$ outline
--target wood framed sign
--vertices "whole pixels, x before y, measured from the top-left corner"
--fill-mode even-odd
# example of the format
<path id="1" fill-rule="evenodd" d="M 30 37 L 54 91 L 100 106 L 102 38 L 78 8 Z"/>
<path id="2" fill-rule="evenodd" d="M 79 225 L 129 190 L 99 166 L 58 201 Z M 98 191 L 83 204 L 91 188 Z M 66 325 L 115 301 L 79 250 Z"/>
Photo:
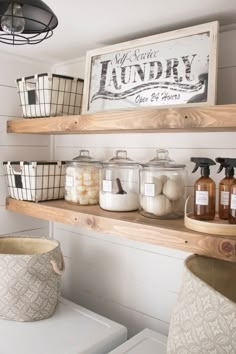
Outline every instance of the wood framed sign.
<path id="1" fill-rule="evenodd" d="M 147 106 L 158 106 L 163 107 L 181 105 L 215 105 L 216 93 L 218 47 L 218 21 L 200 25 L 126 42 L 87 52 L 83 102 L 83 113 L 97 112 L 107 110 L 142 107 Z"/>

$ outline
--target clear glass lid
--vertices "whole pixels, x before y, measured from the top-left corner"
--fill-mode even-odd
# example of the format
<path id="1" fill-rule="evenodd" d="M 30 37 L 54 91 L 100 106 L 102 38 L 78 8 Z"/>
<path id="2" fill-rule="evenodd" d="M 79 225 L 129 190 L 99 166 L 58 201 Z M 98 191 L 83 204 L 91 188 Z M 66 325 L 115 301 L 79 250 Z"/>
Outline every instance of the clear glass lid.
<path id="1" fill-rule="evenodd" d="M 182 164 L 178 164 L 173 160 L 170 159 L 168 150 L 166 149 L 158 149 L 157 148 L 155 157 L 146 163 L 144 164 L 142 164 L 142 166 L 147 167 L 156 167 L 161 169 L 162 168 L 177 168 L 175 169 L 185 168 L 186 165 Z"/>
<path id="2" fill-rule="evenodd" d="M 127 156 L 127 151 L 125 150 L 116 150 L 115 154 L 116 155 L 109 160 L 102 163 L 106 165 L 120 165 L 127 166 L 131 165 L 132 167 L 137 166 L 138 168 L 139 164 Z"/>
<path id="3" fill-rule="evenodd" d="M 71 160 L 66 162 L 72 164 L 83 163 L 100 163 L 100 161 L 96 160 L 90 156 L 90 154 L 89 150 L 88 150 L 83 149 L 79 151 L 79 155 Z"/>

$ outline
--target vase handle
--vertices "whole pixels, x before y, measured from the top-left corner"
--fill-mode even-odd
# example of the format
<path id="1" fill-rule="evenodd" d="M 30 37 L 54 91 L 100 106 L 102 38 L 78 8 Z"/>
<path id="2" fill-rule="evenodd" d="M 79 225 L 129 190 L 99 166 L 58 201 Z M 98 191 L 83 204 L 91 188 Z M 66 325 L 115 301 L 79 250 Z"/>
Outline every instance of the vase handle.
<path id="1" fill-rule="evenodd" d="M 57 263 L 56 260 L 50 260 L 50 262 L 52 265 L 53 269 L 56 274 L 61 276 L 64 273 L 65 269 L 65 265 L 64 258 L 62 252 L 61 253 L 61 269 L 59 268 Z"/>

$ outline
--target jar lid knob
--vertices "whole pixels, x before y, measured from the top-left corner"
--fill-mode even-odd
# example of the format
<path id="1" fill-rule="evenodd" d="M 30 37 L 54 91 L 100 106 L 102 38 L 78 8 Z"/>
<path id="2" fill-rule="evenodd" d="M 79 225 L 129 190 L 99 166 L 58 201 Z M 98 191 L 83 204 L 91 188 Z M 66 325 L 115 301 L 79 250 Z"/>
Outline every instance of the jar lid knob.
<path id="1" fill-rule="evenodd" d="M 80 151 L 79 149 L 79 156 L 78 156 L 74 158 L 73 157 L 73 161 L 82 162 L 87 162 L 85 161 L 92 162 L 97 162 L 99 161 L 95 161 L 90 155 L 90 154 L 89 150 L 85 149 L 81 149 Z"/>
<path id="2" fill-rule="evenodd" d="M 164 160 L 168 161 L 170 160 L 169 153 L 167 149 L 157 149 L 156 152 L 156 158 L 159 160 Z"/>
<path id="3" fill-rule="evenodd" d="M 119 159 L 127 159 L 127 151 L 125 150 L 116 150 L 116 158 Z"/>
<path id="4" fill-rule="evenodd" d="M 80 155 L 78 156 L 84 156 L 88 157 L 90 155 L 89 150 L 85 149 L 81 149 L 80 151 Z"/>

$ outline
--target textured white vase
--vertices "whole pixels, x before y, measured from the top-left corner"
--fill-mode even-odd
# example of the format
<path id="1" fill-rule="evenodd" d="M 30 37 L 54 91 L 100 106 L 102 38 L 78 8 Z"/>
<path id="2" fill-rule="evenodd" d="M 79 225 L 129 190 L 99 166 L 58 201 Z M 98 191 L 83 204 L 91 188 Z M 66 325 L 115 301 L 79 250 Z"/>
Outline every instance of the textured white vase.
<path id="1" fill-rule="evenodd" d="M 177 303 L 173 312 L 170 325 L 167 348 L 167 354 L 236 354 L 236 264 L 211 258 L 194 255 L 187 258 L 185 262 L 183 279 Z"/>

